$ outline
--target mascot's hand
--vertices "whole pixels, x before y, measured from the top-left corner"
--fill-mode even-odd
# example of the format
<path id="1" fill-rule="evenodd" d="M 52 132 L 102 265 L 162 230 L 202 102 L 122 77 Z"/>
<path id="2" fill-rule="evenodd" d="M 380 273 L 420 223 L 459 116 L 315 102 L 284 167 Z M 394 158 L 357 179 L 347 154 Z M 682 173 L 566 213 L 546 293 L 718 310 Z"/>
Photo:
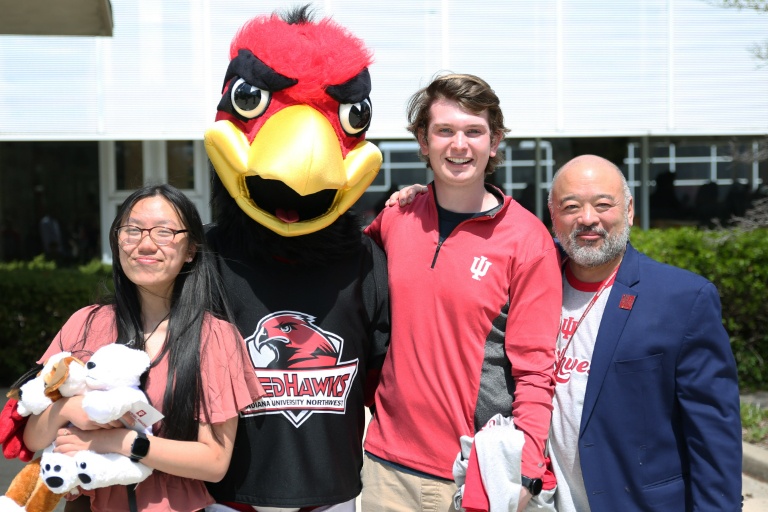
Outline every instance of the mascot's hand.
<path id="1" fill-rule="evenodd" d="M 23 442 L 23 432 L 28 418 L 20 415 L 17 410 L 17 400 L 13 399 L 9 399 L 0 413 L 0 440 L 5 458 L 10 459 L 18 458 L 25 462 L 29 462 L 35 453 L 27 449 Z"/>

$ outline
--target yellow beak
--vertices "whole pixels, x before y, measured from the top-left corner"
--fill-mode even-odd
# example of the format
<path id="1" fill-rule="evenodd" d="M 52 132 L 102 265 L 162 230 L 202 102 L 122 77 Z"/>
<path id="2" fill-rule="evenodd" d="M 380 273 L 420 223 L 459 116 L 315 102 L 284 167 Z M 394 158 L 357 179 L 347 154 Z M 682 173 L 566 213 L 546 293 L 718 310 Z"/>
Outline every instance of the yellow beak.
<path id="1" fill-rule="evenodd" d="M 282 236 L 298 236 L 318 231 L 330 225 L 359 199 L 376 176 L 381 165 L 382 155 L 374 144 L 363 140 L 343 158 L 335 131 L 325 117 L 313 108 L 305 105 L 297 105 L 282 110 L 270 118 L 258 132 L 253 142 L 249 145 L 246 136 L 229 121 L 219 121 L 206 131 L 205 138 L 206 151 L 221 181 L 242 210 L 254 220 Z M 244 179 L 249 176 L 259 176 L 265 179 L 281 181 L 302 197 L 325 190 L 338 190 L 336 196 L 328 211 L 317 217 L 292 223 L 285 222 L 258 207 L 251 198 Z"/>

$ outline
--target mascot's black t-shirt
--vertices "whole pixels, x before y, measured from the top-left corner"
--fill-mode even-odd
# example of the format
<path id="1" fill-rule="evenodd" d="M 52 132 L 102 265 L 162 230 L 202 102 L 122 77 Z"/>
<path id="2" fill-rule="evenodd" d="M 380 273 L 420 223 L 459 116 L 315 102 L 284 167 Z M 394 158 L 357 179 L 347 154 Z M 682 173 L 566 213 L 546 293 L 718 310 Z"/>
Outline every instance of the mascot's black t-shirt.
<path id="1" fill-rule="evenodd" d="M 379 374 L 389 340 L 389 320 L 386 265 L 385 257 L 376 245 L 362 235 L 359 248 L 334 261 L 318 266 L 297 265 L 270 258 L 247 261 L 239 251 L 228 249 L 227 240 L 216 226 L 207 232 L 210 244 L 218 254 L 219 267 L 238 328 L 243 337 L 256 373 L 268 394 L 241 412 L 233 455 L 228 473 L 222 481 L 208 486 L 216 501 L 234 501 L 255 505 L 285 507 L 319 506 L 349 501 L 361 492 L 362 448 L 366 378 Z"/>

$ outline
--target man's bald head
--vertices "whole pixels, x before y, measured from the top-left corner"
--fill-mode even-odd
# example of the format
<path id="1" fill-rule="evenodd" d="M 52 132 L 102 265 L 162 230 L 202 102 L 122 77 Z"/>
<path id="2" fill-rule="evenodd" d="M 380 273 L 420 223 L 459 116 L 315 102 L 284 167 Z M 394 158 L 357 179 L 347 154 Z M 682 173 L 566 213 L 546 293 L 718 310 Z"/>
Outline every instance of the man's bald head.
<path id="1" fill-rule="evenodd" d="M 548 196 L 548 205 L 551 211 L 553 192 L 555 184 L 561 175 L 569 170 L 597 169 L 605 171 L 611 170 L 616 173 L 616 177 L 621 181 L 624 194 L 625 204 L 628 204 L 632 197 L 630 188 L 622 172 L 618 167 L 608 160 L 596 155 L 587 154 L 575 157 L 564 164 L 554 175 L 552 181 Z"/>

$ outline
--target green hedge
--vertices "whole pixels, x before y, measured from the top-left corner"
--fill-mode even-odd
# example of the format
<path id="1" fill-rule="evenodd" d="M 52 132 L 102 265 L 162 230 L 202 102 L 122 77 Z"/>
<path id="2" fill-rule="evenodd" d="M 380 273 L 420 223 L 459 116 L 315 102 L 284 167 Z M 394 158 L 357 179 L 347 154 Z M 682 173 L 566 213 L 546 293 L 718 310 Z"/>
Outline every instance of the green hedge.
<path id="1" fill-rule="evenodd" d="M 758 229 L 750 231 L 730 230 L 707 231 L 694 228 L 678 228 L 662 230 L 633 231 L 631 237 L 632 243 L 636 248 L 657 260 L 691 270 L 711 280 L 717 287 L 721 297 L 724 324 L 731 337 L 732 346 L 738 366 L 741 389 L 768 389 L 768 369 L 764 358 L 768 356 L 768 266 L 768 229 Z"/>
<path id="2" fill-rule="evenodd" d="M 35 363 L 68 317 L 78 309 L 94 302 L 105 289 L 105 284 L 111 281 L 111 268 L 96 262 L 84 267 L 57 269 L 55 264 L 39 258 L 31 262 L 6 264 L 0 264 L 0 353 L 0 386 L 8 386 Z"/>
<path id="3" fill-rule="evenodd" d="M 744 389 L 768 389 L 768 369 L 764 357 L 768 357 L 768 248 L 768 230 L 741 231 L 737 230 L 705 231 L 690 227 L 660 230 L 632 230 L 632 242 L 637 249 L 660 261 L 688 269 L 710 279 L 719 290 L 723 307 L 724 324 L 730 335 L 739 370 L 740 385 Z M 77 309 L 93 302 L 109 277 L 109 268 L 96 262 L 82 269 L 56 269 L 55 265 L 39 260 L 24 264 L 0 265 L 0 386 L 10 384 L 40 356 L 62 324 Z"/>

